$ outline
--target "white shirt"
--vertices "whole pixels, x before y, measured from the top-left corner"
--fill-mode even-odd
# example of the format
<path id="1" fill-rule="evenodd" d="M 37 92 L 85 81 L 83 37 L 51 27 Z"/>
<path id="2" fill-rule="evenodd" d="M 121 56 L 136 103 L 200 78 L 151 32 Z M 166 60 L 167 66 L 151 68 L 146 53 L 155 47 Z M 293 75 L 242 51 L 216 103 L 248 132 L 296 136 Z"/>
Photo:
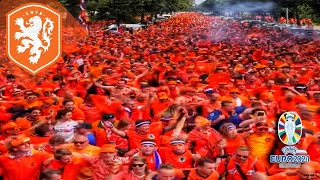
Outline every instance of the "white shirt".
<path id="1" fill-rule="evenodd" d="M 73 139 L 75 132 L 76 126 L 79 124 L 75 121 L 71 120 L 72 121 L 63 122 L 59 122 L 54 126 L 54 130 L 58 136 L 59 135 L 62 136 L 65 140 L 67 142 L 71 142 L 72 138 Z"/>

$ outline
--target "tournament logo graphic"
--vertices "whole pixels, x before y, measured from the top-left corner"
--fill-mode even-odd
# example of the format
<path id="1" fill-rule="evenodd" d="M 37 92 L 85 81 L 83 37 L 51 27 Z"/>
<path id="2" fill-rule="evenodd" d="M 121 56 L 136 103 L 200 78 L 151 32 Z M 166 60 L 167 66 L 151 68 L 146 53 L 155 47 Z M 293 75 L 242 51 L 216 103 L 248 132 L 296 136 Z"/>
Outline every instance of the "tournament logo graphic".
<path id="1" fill-rule="evenodd" d="M 302 162 L 303 163 L 310 162 L 310 158 L 307 154 L 305 150 L 300 150 L 296 147 L 293 145 L 295 145 L 300 141 L 302 134 L 303 127 L 302 122 L 299 116 L 296 112 L 284 112 L 279 119 L 278 124 L 278 135 L 281 142 L 288 146 L 283 147 L 281 150 L 284 155 L 271 155 L 270 158 L 270 163 L 277 163 L 279 164 L 279 168 L 299 168 Z"/>
<path id="2" fill-rule="evenodd" d="M 278 125 L 278 135 L 280 139 L 284 144 L 289 146 L 294 145 L 301 139 L 302 133 L 302 123 L 300 118 L 298 114 L 294 112 L 287 112 L 283 114 L 282 114 L 279 120 Z"/>
<path id="3" fill-rule="evenodd" d="M 59 12 L 46 5 L 35 3 L 30 4 L 26 4 L 11 11 L 6 15 L 7 23 L 7 55 L 12 61 L 21 67 L 34 74 L 38 73 L 43 69 L 51 64 L 60 57 L 61 53 L 61 16 Z"/>

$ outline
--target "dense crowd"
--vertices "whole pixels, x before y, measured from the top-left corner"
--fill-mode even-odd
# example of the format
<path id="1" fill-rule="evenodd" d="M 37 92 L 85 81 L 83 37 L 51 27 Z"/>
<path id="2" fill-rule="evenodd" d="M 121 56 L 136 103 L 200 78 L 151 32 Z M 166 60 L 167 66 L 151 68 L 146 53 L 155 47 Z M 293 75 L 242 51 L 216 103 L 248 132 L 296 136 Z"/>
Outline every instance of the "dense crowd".
<path id="1" fill-rule="evenodd" d="M 90 35 L 78 41 L 77 46 L 69 47 L 67 55 L 38 76 L 31 78 L 25 73 L 8 62 L 1 65 L 1 91 L 0 110 L 1 132 L 0 161 L 1 173 L 4 180 L 69 180 L 82 179 L 105 180 L 176 180 L 180 179 L 195 180 L 209 180 L 224 179 L 228 180 L 265 179 L 320 179 L 320 65 L 320 38 L 312 35 L 307 37 L 293 34 L 287 30 L 271 29 L 243 26 L 240 22 L 224 20 L 219 17 L 206 16 L 195 13 L 181 13 L 165 21 L 150 25 L 147 29 L 117 34 L 102 30 L 103 22 L 89 24 Z M 270 154 L 282 154 L 281 149 L 284 145 L 279 139 L 277 133 L 278 120 L 281 114 L 289 111 L 298 112 L 303 123 L 302 138 L 296 145 L 300 150 L 300 154 L 309 154 L 311 161 L 295 169 L 285 169 L 269 162 Z"/>

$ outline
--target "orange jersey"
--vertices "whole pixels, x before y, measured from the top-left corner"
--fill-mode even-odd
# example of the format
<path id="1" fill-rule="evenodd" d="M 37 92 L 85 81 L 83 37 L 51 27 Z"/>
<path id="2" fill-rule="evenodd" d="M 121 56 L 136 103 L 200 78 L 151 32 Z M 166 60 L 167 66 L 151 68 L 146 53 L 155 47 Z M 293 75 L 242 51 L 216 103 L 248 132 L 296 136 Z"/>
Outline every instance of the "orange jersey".
<path id="1" fill-rule="evenodd" d="M 73 157 L 72 161 L 71 162 L 67 164 L 63 164 L 63 163 L 57 160 L 55 160 L 51 161 L 47 167 L 47 168 L 55 170 L 62 170 L 62 179 L 65 180 L 72 180 L 77 179 L 77 177 L 81 168 L 85 166 L 85 164 L 83 160 L 82 161 L 80 157 Z"/>
<path id="2" fill-rule="evenodd" d="M 31 156 L 27 156 L 20 158 L 19 159 L 19 160 L 12 158 L 7 154 L 0 156 L 0 168 L 2 168 L 4 173 L 3 174 L 3 178 L 6 180 L 38 180 L 41 168 L 43 161 L 48 160 L 46 159 L 50 158 L 49 154 L 41 152 L 34 151 Z"/>
<path id="3" fill-rule="evenodd" d="M 129 143 L 129 146 L 130 150 L 139 148 L 142 140 L 147 139 L 153 139 L 157 142 L 155 143 L 158 144 L 160 143 L 160 135 L 162 131 L 162 129 L 160 128 L 154 127 L 152 123 L 150 127 L 150 132 L 146 134 L 140 134 L 133 130 L 131 130 L 127 131 L 126 135 L 128 139 Z"/>
<path id="4" fill-rule="evenodd" d="M 226 180 L 242 180 L 242 178 L 236 167 L 235 157 L 231 157 L 228 163 L 226 163 L 226 160 L 223 160 L 219 165 L 217 171 L 218 169 L 219 174 L 223 174 L 226 170 L 227 172 Z M 244 163 L 240 165 L 239 165 L 244 174 L 246 175 L 247 179 L 252 179 L 252 175 L 256 172 L 266 172 L 265 166 L 259 161 L 255 158 L 251 157 L 249 157 L 247 161 Z"/>
<path id="5" fill-rule="evenodd" d="M 188 180 L 218 180 L 219 178 L 219 173 L 216 171 L 213 172 L 210 176 L 206 177 L 204 177 L 200 176 L 198 172 L 197 173 L 197 169 L 192 169 L 194 170 L 191 170 L 188 176 Z"/>
<path id="6" fill-rule="evenodd" d="M 226 145 L 224 149 L 225 149 L 225 153 L 229 155 L 233 155 L 237 148 L 241 146 L 245 145 L 245 142 L 241 134 L 238 134 L 236 138 L 233 139 L 229 138 L 226 139 Z"/>
<path id="7" fill-rule="evenodd" d="M 171 148 L 159 148 L 159 152 L 161 157 L 162 162 L 167 164 L 171 164 L 174 165 L 175 168 L 192 168 L 193 166 L 193 157 L 191 151 L 187 150 L 185 153 L 181 154 L 178 155 L 173 152 Z"/>

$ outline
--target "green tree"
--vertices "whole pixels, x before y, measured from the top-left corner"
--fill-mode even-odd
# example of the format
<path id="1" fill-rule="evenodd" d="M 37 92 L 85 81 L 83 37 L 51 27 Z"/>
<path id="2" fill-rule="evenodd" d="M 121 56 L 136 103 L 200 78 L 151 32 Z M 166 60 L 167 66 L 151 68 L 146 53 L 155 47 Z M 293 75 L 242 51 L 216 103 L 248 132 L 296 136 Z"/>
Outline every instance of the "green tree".
<path id="1" fill-rule="evenodd" d="M 62 4 L 63 4 L 64 7 L 68 10 L 70 14 L 76 18 L 77 18 L 80 12 L 80 6 L 79 8 L 80 2 L 79 0 L 57 0 Z"/>

